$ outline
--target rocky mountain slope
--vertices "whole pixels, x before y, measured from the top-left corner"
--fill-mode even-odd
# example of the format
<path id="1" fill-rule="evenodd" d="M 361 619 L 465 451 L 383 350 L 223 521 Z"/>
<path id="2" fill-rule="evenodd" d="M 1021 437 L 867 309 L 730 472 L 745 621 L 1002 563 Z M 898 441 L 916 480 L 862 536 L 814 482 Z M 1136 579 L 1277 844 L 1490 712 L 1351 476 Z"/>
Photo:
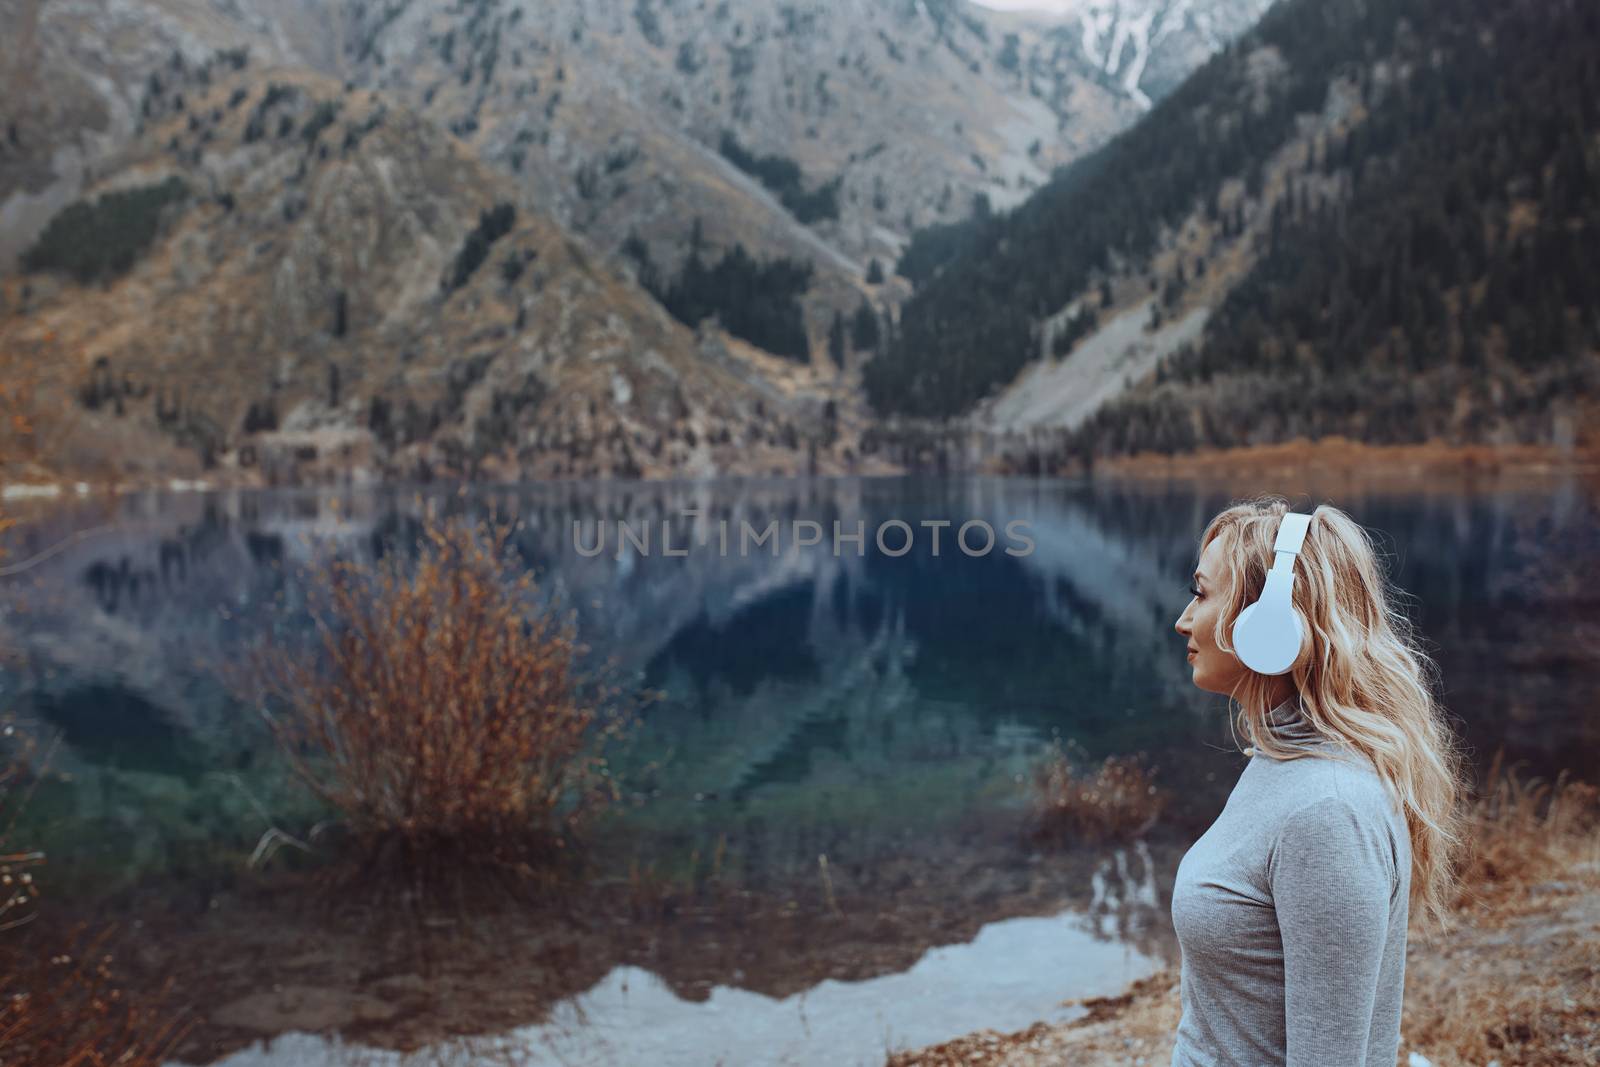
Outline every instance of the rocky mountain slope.
<path id="1" fill-rule="evenodd" d="M 72 164 L 88 164 L 131 135 L 151 76 L 176 52 L 195 62 L 221 49 L 246 48 L 257 62 L 293 64 L 364 85 L 416 91 L 409 103 L 442 119 L 500 163 L 528 162 L 524 130 L 547 146 L 553 135 L 569 168 L 558 194 L 571 197 L 575 169 L 600 151 L 591 120 L 620 111 L 624 130 L 686 133 L 714 154 L 729 129 L 755 151 L 790 155 L 817 184 L 837 178 L 845 195 L 838 240 L 851 259 L 865 255 L 874 237 L 856 216 L 898 228 L 910 209 L 917 223 L 961 217 L 977 190 L 1001 207 L 1018 201 L 1055 166 L 1108 137 L 1261 15 L 1268 0 L 1087 0 L 1059 15 L 999 12 L 964 0 L 814 0 L 810 3 L 656 0 L 581 4 L 571 0 L 531 7 L 508 0 L 445 3 L 438 0 L 273 0 L 247 8 L 208 0 L 146 0 L 114 5 L 98 0 L 67 6 L 35 0 L 4 0 L 7 23 L 17 29 L 0 46 L 0 75 L 9 89 L 0 112 L 10 135 L 0 146 L 0 202 L 71 177 Z M 553 214 L 565 222 L 578 211 L 575 198 Z M 81 158 L 56 160 L 64 148 Z"/>
<path id="2" fill-rule="evenodd" d="M 959 429 L 1033 435 L 1021 444 L 1022 462 L 1041 469 L 1144 448 L 1166 452 L 1339 434 L 1374 443 L 1429 441 L 1580 446 L 1584 401 L 1600 393 L 1593 234 L 1600 218 L 1593 177 L 1600 126 L 1592 54 L 1600 20 L 1588 6 L 1566 2 L 1528 7 L 1412 0 L 1387 6 L 1286 0 L 1103 150 L 1075 164 L 1015 211 L 974 222 L 927 251 L 893 345 L 867 368 L 865 387 L 877 411 Z"/>
<path id="3" fill-rule="evenodd" d="M 914 228 L 965 217 L 978 193 L 1000 207 L 1018 203 L 1057 167 L 1089 150 L 1134 119 L 1147 102 L 1259 14 L 1260 2 L 1211 3 L 1215 16 L 1158 4 L 1093 4 L 1059 22 L 1002 14 L 965 2 L 839 0 L 669 3 L 628 0 L 549 4 L 531 21 L 506 0 L 478 0 L 458 5 L 422 0 L 381 4 L 350 0 L 341 72 L 411 100 L 537 191 L 557 218 L 614 251 L 634 232 L 648 244 L 653 262 L 674 265 L 683 257 L 688 220 L 701 217 L 711 246 L 742 242 L 759 256 L 793 255 L 813 263 L 820 273 L 807 301 L 810 332 L 820 340 L 832 309 L 854 309 L 859 282 L 873 257 L 891 263 Z M 771 180 L 780 162 L 798 169 L 792 185 Z M 770 164 L 756 175 L 737 164 L 744 156 Z M 1150 90 L 1140 86 L 1155 57 Z"/>
<path id="4" fill-rule="evenodd" d="M 858 432 L 845 417 L 825 417 L 823 392 L 798 369 L 748 347 L 709 324 L 697 334 L 672 318 L 636 285 L 606 269 L 591 247 L 536 212 L 516 207 L 513 187 L 436 126 L 374 94 L 289 67 L 259 71 L 198 73 L 152 105 L 148 127 L 76 225 L 70 212 L 48 229 L 35 253 L 54 267 L 6 282 L 0 349 L 37 372 L 40 411 L 74 410 L 77 424 L 53 460 L 64 469 L 119 477 L 170 474 L 273 482 L 373 477 L 528 477 L 786 470 L 809 457 L 820 470 L 842 463 Z"/>
<path id="5" fill-rule="evenodd" d="M 130 4 L 96 0 L 67 4 L 42 0 L 0 0 L 0 147 L 0 274 L 15 268 L 17 259 L 56 214 L 99 178 L 108 161 L 136 136 L 142 117 L 142 104 L 154 81 L 159 84 L 175 53 L 197 65 L 222 50 L 245 49 L 261 63 L 286 60 L 274 24 L 206 0 L 142 0 Z"/>

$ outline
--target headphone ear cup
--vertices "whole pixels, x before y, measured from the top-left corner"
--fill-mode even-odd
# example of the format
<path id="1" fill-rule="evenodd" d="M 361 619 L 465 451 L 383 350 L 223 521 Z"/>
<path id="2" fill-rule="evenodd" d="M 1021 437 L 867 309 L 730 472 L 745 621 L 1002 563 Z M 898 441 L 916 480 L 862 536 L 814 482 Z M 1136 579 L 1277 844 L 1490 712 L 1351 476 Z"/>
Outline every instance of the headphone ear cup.
<path id="1" fill-rule="evenodd" d="M 1250 624 L 1259 602 L 1253 602 L 1244 608 L 1234 622 L 1231 634 L 1231 641 L 1234 653 L 1247 667 L 1258 661 L 1255 651 L 1258 644 Z"/>
<path id="2" fill-rule="evenodd" d="M 1259 601 L 1246 607 L 1235 620 L 1232 636 L 1235 654 L 1250 670 L 1267 675 L 1280 675 L 1288 672 L 1298 657 L 1304 628 L 1297 611 L 1290 607 L 1285 610 L 1258 613 Z"/>

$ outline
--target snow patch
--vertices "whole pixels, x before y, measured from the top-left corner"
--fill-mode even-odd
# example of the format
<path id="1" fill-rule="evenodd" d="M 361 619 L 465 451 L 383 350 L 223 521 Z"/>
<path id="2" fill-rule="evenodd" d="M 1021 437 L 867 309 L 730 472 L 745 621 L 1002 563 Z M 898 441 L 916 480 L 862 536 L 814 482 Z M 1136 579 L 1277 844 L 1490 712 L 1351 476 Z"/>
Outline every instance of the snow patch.
<path id="1" fill-rule="evenodd" d="M 613 402 L 616 407 L 621 408 L 626 406 L 632 398 L 633 393 L 631 383 L 618 371 L 613 368 L 610 381 Z"/>

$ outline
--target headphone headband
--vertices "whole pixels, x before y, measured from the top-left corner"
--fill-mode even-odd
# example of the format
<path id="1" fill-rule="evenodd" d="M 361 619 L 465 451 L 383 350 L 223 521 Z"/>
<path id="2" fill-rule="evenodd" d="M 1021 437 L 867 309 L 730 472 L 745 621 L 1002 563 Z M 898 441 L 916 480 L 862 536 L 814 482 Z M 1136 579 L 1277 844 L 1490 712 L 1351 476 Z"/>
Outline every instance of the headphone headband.
<path id="1" fill-rule="evenodd" d="M 1311 520 L 1311 515 L 1290 511 L 1283 516 L 1276 537 L 1274 548 L 1275 553 L 1287 552 L 1296 555 L 1300 552 Z"/>

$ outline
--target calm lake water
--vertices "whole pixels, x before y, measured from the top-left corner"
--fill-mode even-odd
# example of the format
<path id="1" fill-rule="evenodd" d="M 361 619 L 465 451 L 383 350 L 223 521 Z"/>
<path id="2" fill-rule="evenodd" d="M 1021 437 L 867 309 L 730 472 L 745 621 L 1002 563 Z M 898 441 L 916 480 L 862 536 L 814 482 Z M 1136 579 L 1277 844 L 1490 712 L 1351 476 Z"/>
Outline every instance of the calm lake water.
<path id="1" fill-rule="evenodd" d="M 58 899 L 126 909 L 157 894 L 209 916 L 244 899 L 240 872 L 268 824 L 303 832 L 319 815 L 284 773 L 257 715 L 228 698 L 215 673 L 257 634 L 268 604 L 299 596 L 300 566 L 328 547 L 364 558 L 414 534 L 428 498 L 447 509 L 520 518 L 517 546 L 546 589 L 577 612 L 581 637 L 633 684 L 664 689 L 616 765 L 629 796 L 600 833 L 616 885 L 649 876 L 700 892 L 712 861 L 746 896 L 801 915 L 791 942 L 768 920 L 726 921 L 713 907 L 639 919 L 625 936 L 584 942 L 583 964 L 553 963 L 562 995 L 484 1015 L 484 998 L 458 983 L 459 1015 L 439 1020 L 439 1034 L 491 1030 L 558 1063 L 881 1063 L 885 1050 L 1071 1015 L 1062 998 L 1112 992 L 1177 955 L 1166 911 L 1177 857 L 1216 815 L 1245 760 L 1233 748 L 1223 698 L 1195 691 L 1174 621 L 1185 605 L 1199 532 L 1233 494 L 1223 489 L 992 477 L 539 485 L 504 489 L 187 493 L 59 502 L 7 535 L 10 563 L 53 552 L 0 584 L 4 703 L 63 739 L 25 817 L 50 854 L 49 885 Z M 1378 535 L 1444 678 L 1446 702 L 1481 766 L 1499 749 L 1543 776 L 1600 767 L 1600 660 L 1582 639 L 1600 611 L 1589 577 L 1600 558 L 1600 522 L 1592 489 L 1560 480 L 1531 490 L 1357 489 L 1330 498 Z M 268 951 L 211 976 L 202 960 L 247 952 L 220 923 L 188 923 L 163 961 L 216 993 L 215 1040 L 184 1055 L 240 1063 L 344 1062 L 350 1047 L 307 1035 L 261 1043 L 278 1030 L 344 1029 L 356 1045 L 412 1045 L 391 1005 L 412 972 Z M 1143 751 L 1178 802 L 1136 849 L 1039 851 L 1021 839 L 1031 768 L 1052 736 L 1070 740 L 1088 760 Z M 249 899 L 250 924 L 333 951 L 296 912 Z M 347 1004 L 329 1015 L 264 1003 L 289 981 Z M 740 551 L 741 523 L 758 532 L 777 521 L 775 540 Z M 496 962 L 498 987 L 525 981 L 517 956 Z M 618 519 L 651 542 L 618 551 Z M 806 917 L 827 890 L 830 918 Z M 606 519 L 605 552 L 585 554 Z M 833 527 L 865 537 L 834 546 Z"/>

